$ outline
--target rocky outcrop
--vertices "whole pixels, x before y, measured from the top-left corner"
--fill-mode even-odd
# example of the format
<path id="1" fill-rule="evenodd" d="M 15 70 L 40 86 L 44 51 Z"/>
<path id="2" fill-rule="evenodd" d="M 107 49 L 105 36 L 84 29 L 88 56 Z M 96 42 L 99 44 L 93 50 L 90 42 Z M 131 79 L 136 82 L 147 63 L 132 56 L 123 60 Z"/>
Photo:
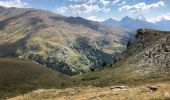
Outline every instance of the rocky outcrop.
<path id="1" fill-rule="evenodd" d="M 156 74 L 160 74 L 165 73 L 170 71 L 170 32 L 164 31 L 159 31 L 147 29 L 139 29 L 136 35 L 136 41 L 130 46 L 129 46 L 125 56 L 128 61 L 128 69 L 132 71 L 136 71 L 141 73 L 145 75 L 146 74 L 151 74 L 149 73 Z"/>

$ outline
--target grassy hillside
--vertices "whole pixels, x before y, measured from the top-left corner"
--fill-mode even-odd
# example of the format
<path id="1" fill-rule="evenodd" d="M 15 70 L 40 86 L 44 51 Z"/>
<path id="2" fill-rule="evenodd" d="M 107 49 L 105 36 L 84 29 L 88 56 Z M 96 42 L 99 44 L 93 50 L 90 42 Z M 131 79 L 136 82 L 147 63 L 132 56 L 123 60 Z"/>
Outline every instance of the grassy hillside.
<path id="1" fill-rule="evenodd" d="M 129 87 L 129 90 L 127 91 L 114 91 L 109 88 L 110 87 L 99 88 L 90 86 L 88 87 L 71 88 L 59 90 L 58 89 L 42 90 L 37 90 L 27 94 L 16 97 L 9 99 L 10 100 L 43 100 L 41 99 L 50 100 L 88 100 L 126 100 L 169 100 L 170 98 L 170 90 L 167 88 L 170 88 L 170 84 L 168 83 L 156 83 L 153 85 L 155 85 L 159 86 L 159 90 L 155 92 L 149 92 L 149 89 L 146 87 L 151 85 L 153 84 L 145 84 L 141 86 L 133 87 Z"/>
<path id="2" fill-rule="evenodd" d="M 2 11 L 0 18 L 0 56 L 22 56 L 28 58 L 37 62 L 43 65 L 45 65 L 51 68 L 61 72 L 65 74 L 71 75 L 80 74 L 89 71 L 90 68 L 97 68 L 101 66 L 103 62 L 111 63 L 115 56 L 124 50 L 127 39 L 128 41 L 128 36 L 129 30 L 125 29 L 114 28 L 107 26 L 105 26 L 98 22 L 91 21 L 78 17 L 66 17 L 42 10 L 32 9 L 12 8 L 8 8 L 0 7 L 0 11 Z"/>
<path id="3" fill-rule="evenodd" d="M 34 90 L 44 88 L 44 89 L 57 88 L 61 88 L 66 87 L 64 83 L 68 81 L 71 81 L 71 78 L 60 73 L 55 71 L 50 70 L 43 66 L 31 61 L 27 60 L 23 60 L 15 58 L 0 58 L 0 99 L 4 98 L 5 97 L 9 97 L 19 95 L 25 93 L 30 92 Z"/>

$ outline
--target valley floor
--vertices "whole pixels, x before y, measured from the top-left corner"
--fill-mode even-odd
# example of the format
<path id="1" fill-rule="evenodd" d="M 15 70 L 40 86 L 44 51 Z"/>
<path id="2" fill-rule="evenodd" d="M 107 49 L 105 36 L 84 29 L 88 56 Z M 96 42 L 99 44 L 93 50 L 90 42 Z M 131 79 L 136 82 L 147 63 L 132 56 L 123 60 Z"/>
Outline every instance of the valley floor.
<path id="1" fill-rule="evenodd" d="M 62 89 L 48 89 L 50 90 L 41 89 L 34 91 L 30 93 L 19 96 L 9 99 L 10 100 L 170 100 L 170 82 L 163 83 L 149 84 L 145 84 L 140 86 L 134 87 L 130 87 L 128 91 L 114 91 L 109 88 L 111 87 L 104 87 L 102 88 L 89 86 L 87 87 L 81 87 Z M 159 87 L 157 91 L 155 92 L 149 92 L 148 88 L 147 87 L 151 85 L 155 85 Z"/>

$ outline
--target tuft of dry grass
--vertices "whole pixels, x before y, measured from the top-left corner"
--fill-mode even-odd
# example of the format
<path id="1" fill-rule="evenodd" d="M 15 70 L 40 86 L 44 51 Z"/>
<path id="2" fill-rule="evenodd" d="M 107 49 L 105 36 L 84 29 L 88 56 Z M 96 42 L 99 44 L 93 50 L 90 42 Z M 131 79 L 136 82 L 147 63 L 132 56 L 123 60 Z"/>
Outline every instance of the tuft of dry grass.
<path id="1" fill-rule="evenodd" d="M 102 88 L 89 86 L 87 87 L 81 87 L 62 89 L 50 89 L 48 90 L 40 89 L 27 94 L 16 97 L 7 100 L 170 100 L 170 84 L 168 83 L 157 83 L 153 85 L 157 85 L 159 87 L 158 91 L 150 93 L 147 87 L 148 86 L 153 84 L 147 84 L 140 86 L 134 87 L 130 87 L 128 91 L 114 91 L 107 87 Z"/>

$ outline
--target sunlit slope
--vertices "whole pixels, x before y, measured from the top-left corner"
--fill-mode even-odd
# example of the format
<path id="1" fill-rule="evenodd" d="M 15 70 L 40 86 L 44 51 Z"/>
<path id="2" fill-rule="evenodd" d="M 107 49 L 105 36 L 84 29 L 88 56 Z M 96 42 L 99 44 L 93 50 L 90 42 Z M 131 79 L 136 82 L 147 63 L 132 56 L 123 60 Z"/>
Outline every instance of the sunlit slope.
<path id="1" fill-rule="evenodd" d="M 66 17 L 42 10 L 33 9 L 5 8 L 1 7 L 2 13 L 0 13 L 0 56 L 22 56 L 30 59 L 66 74 L 73 75 L 89 71 L 89 69 L 93 67 L 96 68 L 101 66 L 103 62 L 111 63 L 115 56 L 121 52 L 124 48 L 129 36 L 128 35 L 129 31 L 125 29 L 114 28 L 107 26 L 102 25 L 101 23 L 87 20 L 80 17 Z"/>

